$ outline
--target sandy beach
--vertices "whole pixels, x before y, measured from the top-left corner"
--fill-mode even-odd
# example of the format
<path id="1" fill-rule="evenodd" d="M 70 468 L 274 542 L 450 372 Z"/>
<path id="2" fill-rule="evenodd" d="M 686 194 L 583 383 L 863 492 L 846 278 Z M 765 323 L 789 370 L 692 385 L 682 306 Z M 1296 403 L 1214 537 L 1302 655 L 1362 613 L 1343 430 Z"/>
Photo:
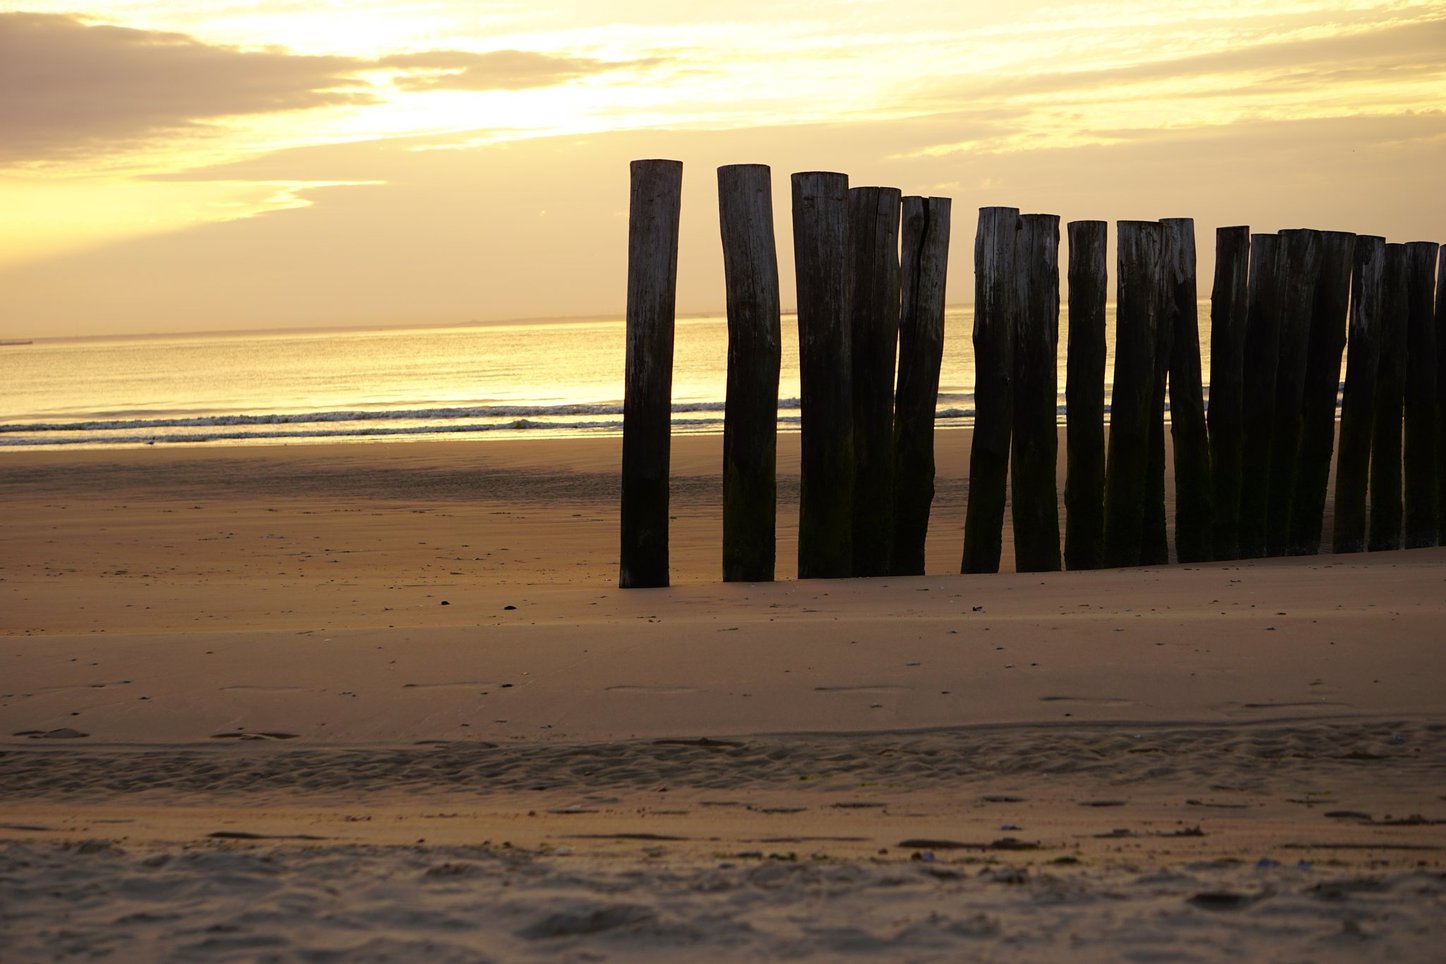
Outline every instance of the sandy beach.
<path id="1" fill-rule="evenodd" d="M 1054 574 L 959 575 L 969 433 L 942 432 L 926 577 L 795 581 L 797 436 L 780 438 L 779 582 L 722 584 L 718 436 L 673 439 L 672 588 L 617 590 L 617 438 L 4 453 L 0 470 L 5 541 L 0 580 L 0 960 L 102 956 L 112 960 L 1055 960 L 1437 960 L 1446 934 L 1446 707 L 1446 549 Z"/>

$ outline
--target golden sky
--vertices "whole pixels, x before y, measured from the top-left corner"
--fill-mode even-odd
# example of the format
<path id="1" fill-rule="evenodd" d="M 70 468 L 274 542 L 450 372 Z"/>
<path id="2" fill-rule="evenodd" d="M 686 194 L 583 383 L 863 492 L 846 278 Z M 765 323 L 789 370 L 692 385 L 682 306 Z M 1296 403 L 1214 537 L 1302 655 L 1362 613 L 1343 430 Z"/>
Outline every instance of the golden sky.
<path id="1" fill-rule="evenodd" d="M 722 303 L 714 170 L 720 163 L 772 164 L 785 304 L 792 303 L 787 174 L 806 169 L 844 170 L 855 184 L 880 183 L 955 199 L 950 301 L 970 301 L 974 208 L 998 203 L 1080 219 L 1195 217 L 1206 294 L 1215 226 L 1245 223 L 1264 231 L 1300 226 L 1383 234 L 1393 240 L 1446 239 L 1446 2 L 1117 0 L 1105 3 L 838 0 L 691 5 L 653 0 L 548 2 L 187 0 L 95 3 L 33 0 L 0 8 L 0 336 L 315 325 L 422 323 L 621 312 L 625 287 L 627 160 L 675 156 L 686 163 L 679 311 L 717 310 Z"/>

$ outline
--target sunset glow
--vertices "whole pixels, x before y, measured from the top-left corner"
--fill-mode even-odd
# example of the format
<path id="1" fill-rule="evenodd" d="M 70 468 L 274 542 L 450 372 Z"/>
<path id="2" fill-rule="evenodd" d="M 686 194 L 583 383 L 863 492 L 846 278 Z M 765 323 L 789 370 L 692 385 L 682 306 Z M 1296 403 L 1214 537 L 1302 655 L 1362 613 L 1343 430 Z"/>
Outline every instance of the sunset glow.
<path id="1" fill-rule="evenodd" d="M 71 3 L 34 1 L 0 12 L 0 114 L 8 134 L 0 153 L 0 199 L 12 214 L 0 232 L 5 329 L 129 328 L 136 318 L 99 319 L 92 303 L 62 293 L 75 271 L 128 290 L 126 301 L 152 301 L 144 316 L 167 325 L 166 294 L 134 271 L 134 245 L 191 231 L 269 216 L 270 228 L 322 244 L 353 215 L 425 246 L 442 242 L 437 214 L 505 177 L 508 196 L 551 193 L 562 170 L 593 189 L 567 198 L 566 242 L 548 241 L 553 256 L 580 262 L 562 298 L 545 290 L 493 298 L 455 283 L 420 301 L 372 306 L 355 321 L 439 321 L 617 310 L 618 210 L 627 157 L 669 154 L 687 162 L 693 223 L 685 229 L 680 305 L 706 311 L 720 304 L 709 179 L 716 163 L 766 161 L 779 176 L 823 166 L 916 192 L 950 193 L 964 211 L 987 202 L 1051 208 L 1066 217 L 1195 216 L 1204 229 L 1228 221 L 1434 236 L 1444 205 L 1426 179 L 1446 155 L 1446 3 L 1306 0 L 1284 3 L 955 3 L 735 3 L 726 18 L 644 0 L 611 4 L 110 2 L 77 12 Z M 511 241 L 492 250 L 464 233 L 447 242 L 479 245 L 477 254 L 537 258 L 524 223 L 498 224 Z M 298 324 L 335 283 L 322 272 L 297 291 Z M 232 234 L 211 232 L 193 257 L 234 258 Z M 358 249 L 356 269 L 368 274 L 388 262 L 384 229 L 373 266 Z M 969 297 L 962 260 L 950 296 Z M 168 272 L 167 286 L 186 286 L 192 271 Z M 1253 184 L 1241 192 L 1235 166 L 1250 167 Z M 1378 182 L 1350 184 L 1366 169 Z"/>

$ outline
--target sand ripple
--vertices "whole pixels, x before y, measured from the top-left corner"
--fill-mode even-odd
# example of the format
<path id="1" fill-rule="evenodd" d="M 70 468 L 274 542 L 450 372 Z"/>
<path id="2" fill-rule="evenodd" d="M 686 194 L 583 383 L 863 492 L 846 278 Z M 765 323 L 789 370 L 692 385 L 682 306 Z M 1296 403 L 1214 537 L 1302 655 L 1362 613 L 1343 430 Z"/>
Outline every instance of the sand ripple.
<path id="1" fill-rule="evenodd" d="M 1446 898 L 1446 876 L 1434 871 L 1350 873 L 1205 862 L 1165 871 L 971 866 L 918 861 L 902 864 L 823 860 L 719 859 L 688 864 L 615 866 L 498 846 L 243 848 L 227 845 L 157 852 L 131 851 L 104 843 L 0 845 L 0 937 L 15 960 L 105 956 L 117 960 L 278 961 L 703 960 L 854 959 L 905 960 L 1431 960 L 1441 945 L 1440 905 Z"/>
<path id="2" fill-rule="evenodd" d="M 33 749 L 28 744 L 0 751 L 0 787 L 6 797 L 96 796 L 159 790 L 188 794 L 402 791 L 411 794 L 433 791 L 481 793 L 526 790 L 645 788 L 661 783 L 705 789 L 763 788 L 807 781 L 820 786 L 890 785 L 904 788 L 968 783 L 1013 775 L 1086 775 L 1114 786 L 1173 780 L 1251 790 L 1296 780 L 1301 774 L 1363 773 L 1430 782 L 1446 770 L 1446 723 L 1419 720 L 1341 720 L 1239 725 L 1157 726 L 1103 725 L 988 727 L 881 734 L 818 734 L 730 739 L 675 739 L 598 744 L 446 742 L 396 748 L 303 747 L 266 740 L 166 747 L 81 746 L 69 741 Z"/>

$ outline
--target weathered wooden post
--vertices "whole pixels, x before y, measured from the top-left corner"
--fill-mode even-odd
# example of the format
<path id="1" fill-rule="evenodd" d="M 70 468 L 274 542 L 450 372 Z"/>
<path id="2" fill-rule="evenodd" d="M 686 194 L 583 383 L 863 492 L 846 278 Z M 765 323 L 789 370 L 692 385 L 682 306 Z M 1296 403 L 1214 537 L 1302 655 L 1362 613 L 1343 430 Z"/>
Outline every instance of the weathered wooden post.
<path id="1" fill-rule="evenodd" d="M 1282 251 L 1279 269 L 1281 292 L 1280 332 L 1271 440 L 1271 452 L 1266 533 L 1266 553 L 1272 556 L 1285 555 L 1288 549 L 1292 501 L 1296 486 L 1302 403 L 1314 298 L 1321 262 L 1321 232 L 1307 229 L 1281 231 Z"/>
<path id="2" fill-rule="evenodd" d="M 719 203 L 729 337 L 723 461 L 723 577 L 725 581 L 773 581 L 775 570 L 777 401 L 781 353 L 780 299 L 769 166 L 741 163 L 718 168 Z"/>
<path id="3" fill-rule="evenodd" d="M 1015 390 L 1011 463 L 1011 503 L 1017 572 L 1059 571 L 1062 567 L 1056 478 L 1058 449 L 1058 383 L 1057 360 L 1059 303 L 1059 217 L 1046 214 L 1023 214 L 1016 266 L 1019 305 L 1015 335 Z"/>
<path id="4" fill-rule="evenodd" d="M 1164 420 L 1169 369 L 1174 340 L 1174 326 L 1168 311 L 1169 287 L 1165 230 L 1162 223 L 1157 274 L 1159 287 L 1157 292 L 1156 363 L 1149 421 L 1149 440 L 1143 526 L 1140 561 L 1141 565 L 1166 565 L 1170 559 L 1165 481 L 1167 466 Z"/>
<path id="5" fill-rule="evenodd" d="M 1435 325 L 1437 336 L 1438 439 L 1438 539 L 1441 544 L 1446 544 L 1446 244 L 1438 251 L 1438 265 L 1435 298 Z"/>
<path id="6" fill-rule="evenodd" d="M 1307 362 L 1304 377 L 1295 488 L 1292 496 L 1286 551 L 1294 556 L 1319 553 L 1332 454 L 1335 442 L 1337 401 L 1340 390 L 1341 363 L 1345 342 L 1355 235 L 1344 232 L 1325 232 L 1320 235 L 1321 257 L 1308 335 Z"/>
<path id="7" fill-rule="evenodd" d="M 1382 322 L 1385 243 L 1382 237 L 1360 236 L 1354 241 L 1345 381 L 1342 393 L 1333 522 L 1333 552 L 1340 553 L 1365 551 L 1366 546 L 1366 506 Z"/>
<path id="8" fill-rule="evenodd" d="M 1015 290 L 1016 252 L 1022 224 L 1017 207 L 981 207 L 975 243 L 975 316 L 973 332 L 976 371 L 975 422 L 970 459 L 970 474 L 961 572 L 968 573 L 991 573 L 999 570 L 1013 415 L 1013 361 L 1015 318 L 1018 308 Z"/>
<path id="9" fill-rule="evenodd" d="M 1402 426 L 1406 361 L 1408 301 L 1406 295 L 1408 272 L 1404 244 L 1391 243 L 1385 246 L 1380 347 L 1372 435 L 1369 492 L 1370 509 L 1368 547 L 1372 551 L 1401 549 L 1403 506 L 1402 477 Z"/>
<path id="10" fill-rule="evenodd" d="M 896 368 L 896 348 L 900 322 L 899 243 L 901 191 L 887 187 L 853 187 L 849 192 L 849 234 L 852 251 L 850 282 L 853 431 L 855 467 L 852 546 L 854 576 L 878 576 L 889 574 L 893 528 L 893 397 Z"/>
<path id="11" fill-rule="evenodd" d="M 1213 519 L 1210 445 L 1203 394 L 1198 319 L 1194 220 L 1189 218 L 1162 219 L 1165 249 L 1166 318 L 1173 332 L 1168 377 L 1175 474 L 1176 515 L 1175 537 L 1177 558 L 1182 564 L 1213 559 Z"/>
<path id="12" fill-rule="evenodd" d="M 1151 428 L 1158 377 L 1158 350 L 1162 281 L 1163 230 L 1159 222 L 1123 221 L 1117 223 L 1117 299 L 1116 342 L 1105 489 L 1105 565 L 1111 567 L 1139 565 L 1142 559 L 1151 471 Z"/>
<path id="13" fill-rule="evenodd" d="M 848 306 L 848 178 L 843 173 L 805 172 L 792 175 L 792 203 L 799 334 L 801 423 L 800 514 L 798 542 L 798 574 L 800 578 L 848 577 L 852 572 L 853 447 L 851 334 Z"/>
<path id="14" fill-rule="evenodd" d="M 1239 558 L 1239 517 L 1242 483 L 1243 405 L 1250 243 L 1249 226 L 1233 226 L 1216 229 L 1216 262 L 1211 298 L 1211 353 L 1208 430 L 1210 444 L 1213 523 L 1212 547 L 1214 559 L 1227 560 Z"/>
<path id="15" fill-rule="evenodd" d="M 1265 554 L 1268 483 L 1272 465 L 1271 438 L 1275 393 L 1276 370 L 1279 351 L 1280 293 L 1278 278 L 1281 239 L 1275 234 L 1252 234 L 1251 241 L 1243 405 L 1242 475 L 1251 482 L 1242 487 L 1239 515 L 1239 546 L 1241 558 L 1257 558 Z"/>
<path id="16" fill-rule="evenodd" d="M 901 283 L 902 287 L 898 377 L 895 402 L 893 446 L 894 470 L 894 521 L 892 569 L 893 575 L 922 575 L 925 570 L 925 546 L 935 478 L 934 431 L 944 334 L 945 290 L 950 229 L 950 198 L 909 196 L 902 199 Z"/>
<path id="17" fill-rule="evenodd" d="M 1434 328 L 1433 309 L 1436 267 L 1439 245 L 1434 242 L 1410 242 L 1405 245 L 1407 268 L 1407 364 L 1404 397 L 1404 508 L 1403 543 L 1405 548 L 1436 546 L 1438 528 L 1437 445 L 1438 441 L 1437 382 L 1437 333 Z"/>
<path id="18" fill-rule="evenodd" d="M 1104 565 L 1104 501 L 1105 479 L 1104 383 L 1106 360 L 1105 316 L 1108 290 L 1106 253 L 1107 221 L 1074 221 L 1067 226 L 1069 240 L 1066 403 L 1066 450 L 1067 468 L 1065 490 L 1066 519 L 1064 557 L 1065 567 L 1072 570 L 1097 569 Z"/>
<path id="19" fill-rule="evenodd" d="M 669 483 L 672 372 L 678 236 L 681 201 L 682 165 L 680 161 L 652 159 L 631 162 L 624 416 L 621 479 L 621 511 L 620 588 L 662 587 L 668 585 Z"/>

